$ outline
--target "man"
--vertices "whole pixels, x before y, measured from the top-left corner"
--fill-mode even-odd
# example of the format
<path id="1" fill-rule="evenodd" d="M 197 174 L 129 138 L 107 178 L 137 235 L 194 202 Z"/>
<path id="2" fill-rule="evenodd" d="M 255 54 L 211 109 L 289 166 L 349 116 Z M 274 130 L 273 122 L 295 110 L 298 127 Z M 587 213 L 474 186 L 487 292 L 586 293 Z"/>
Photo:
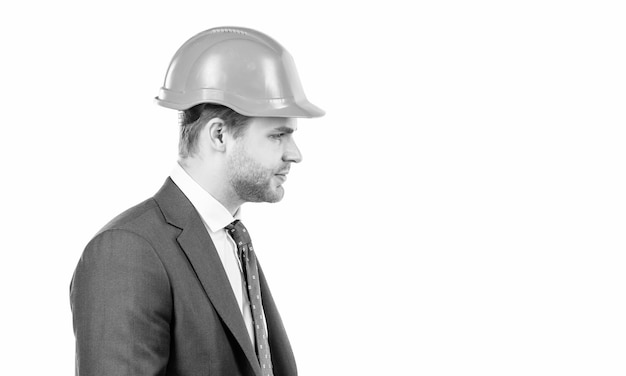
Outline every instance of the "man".
<path id="1" fill-rule="evenodd" d="M 171 175 L 155 196 L 126 211 L 106 225 L 88 244 L 75 270 L 70 290 L 76 346 L 76 375 L 245 375 L 268 376 L 296 375 L 296 366 L 288 339 L 247 232 L 241 221 L 240 206 L 246 202 L 277 202 L 284 196 L 283 186 L 292 163 L 299 163 L 302 157 L 293 139 L 297 117 L 321 117 L 325 112 L 308 102 L 304 95 L 292 58 L 276 41 L 257 31 L 241 28 L 214 28 L 198 34 L 185 43 L 174 56 L 157 100 L 163 106 L 181 111 L 180 158 Z"/>

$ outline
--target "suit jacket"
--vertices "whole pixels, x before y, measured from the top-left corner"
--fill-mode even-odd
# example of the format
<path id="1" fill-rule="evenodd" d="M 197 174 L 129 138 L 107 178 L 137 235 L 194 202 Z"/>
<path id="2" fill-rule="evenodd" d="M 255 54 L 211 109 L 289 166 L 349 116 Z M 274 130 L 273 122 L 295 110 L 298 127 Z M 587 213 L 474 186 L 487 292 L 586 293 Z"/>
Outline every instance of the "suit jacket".
<path id="1" fill-rule="evenodd" d="M 119 215 L 101 230 L 88 244 L 75 270 L 70 289 L 70 296 L 76 345 L 76 376 L 106 375 L 249 376 L 262 376 L 261 370 L 240 311 L 220 259 L 198 213 L 180 189 L 168 178 L 159 192 L 153 197 Z M 297 372 L 292 350 L 262 270 L 259 270 L 263 304 L 266 317 L 275 376 L 295 376 Z"/>

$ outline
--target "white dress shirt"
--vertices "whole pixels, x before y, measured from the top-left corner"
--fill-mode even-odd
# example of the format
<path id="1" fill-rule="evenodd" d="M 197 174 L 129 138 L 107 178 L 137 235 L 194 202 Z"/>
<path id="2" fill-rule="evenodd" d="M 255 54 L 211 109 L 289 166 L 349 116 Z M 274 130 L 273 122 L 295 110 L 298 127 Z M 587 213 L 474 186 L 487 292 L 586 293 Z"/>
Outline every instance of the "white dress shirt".
<path id="1" fill-rule="evenodd" d="M 205 190 L 177 163 L 170 176 L 174 182 L 191 202 L 198 212 L 214 244 L 220 258 L 241 312 L 249 335 L 253 344 L 255 343 L 254 331 L 249 301 L 242 278 L 242 269 L 237 252 L 237 248 L 232 239 L 227 233 L 224 227 L 231 223 L 236 219 L 240 219 L 240 208 L 233 216 L 224 206 Z"/>

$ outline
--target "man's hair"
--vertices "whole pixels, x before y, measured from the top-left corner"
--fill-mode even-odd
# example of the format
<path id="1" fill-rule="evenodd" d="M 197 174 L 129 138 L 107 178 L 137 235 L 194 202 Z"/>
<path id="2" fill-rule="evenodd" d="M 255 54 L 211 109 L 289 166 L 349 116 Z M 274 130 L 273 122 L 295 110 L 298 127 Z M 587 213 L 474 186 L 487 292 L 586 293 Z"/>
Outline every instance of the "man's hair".
<path id="1" fill-rule="evenodd" d="M 225 106 L 209 103 L 204 103 L 192 107 L 179 113 L 180 126 L 179 153 L 180 158 L 185 158 L 193 156 L 197 152 L 199 135 L 209 121 L 214 118 L 219 118 L 223 120 L 225 125 L 225 131 L 230 133 L 234 139 L 242 136 L 248 125 L 249 117 L 240 114 Z"/>

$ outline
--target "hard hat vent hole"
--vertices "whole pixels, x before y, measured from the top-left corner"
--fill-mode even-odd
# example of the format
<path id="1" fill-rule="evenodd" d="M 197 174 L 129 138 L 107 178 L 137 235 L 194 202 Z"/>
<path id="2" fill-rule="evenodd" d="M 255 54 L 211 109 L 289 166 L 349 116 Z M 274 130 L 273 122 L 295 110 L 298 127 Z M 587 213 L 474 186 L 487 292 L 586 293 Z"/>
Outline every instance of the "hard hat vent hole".
<path id="1" fill-rule="evenodd" d="M 248 35 L 248 33 L 244 31 L 235 29 L 227 28 L 217 28 L 219 29 L 214 29 L 209 32 L 214 33 L 234 33 L 244 35 Z"/>

